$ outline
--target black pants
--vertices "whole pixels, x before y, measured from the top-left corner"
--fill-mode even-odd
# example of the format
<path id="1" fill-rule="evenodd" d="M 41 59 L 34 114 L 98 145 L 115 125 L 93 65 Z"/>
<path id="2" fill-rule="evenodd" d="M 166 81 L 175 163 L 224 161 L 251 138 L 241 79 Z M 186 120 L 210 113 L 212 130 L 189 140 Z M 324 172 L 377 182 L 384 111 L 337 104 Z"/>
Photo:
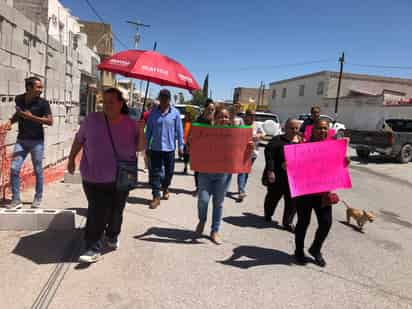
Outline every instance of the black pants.
<path id="1" fill-rule="evenodd" d="M 321 206 L 321 196 L 317 195 L 309 195 L 296 198 L 297 204 L 297 213 L 298 219 L 295 231 L 295 236 L 296 254 L 303 254 L 304 246 L 304 242 L 307 230 L 311 220 L 312 209 L 314 210 L 318 221 L 318 228 L 315 235 L 315 238 L 311 247 L 314 251 L 319 253 L 332 225 L 332 206 Z"/>
<path id="2" fill-rule="evenodd" d="M 104 233 L 107 237 L 114 238 L 120 234 L 123 217 L 123 212 L 129 192 L 127 191 L 117 191 L 114 184 L 99 184 L 83 182 L 83 186 L 88 202 L 88 213 L 85 233 L 86 249 L 100 249 L 99 243 Z"/>
<path id="3" fill-rule="evenodd" d="M 194 172 L 195 185 L 196 189 L 197 190 L 199 186 L 199 179 L 198 181 L 199 176 L 199 172 Z"/>
<path id="4" fill-rule="evenodd" d="M 264 209 L 265 218 L 270 218 L 273 216 L 279 202 L 282 197 L 284 198 L 284 211 L 283 215 L 282 224 L 285 226 L 291 225 L 293 221 L 294 217 L 296 213 L 296 205 L 295 200 L 291 198 L 290 190 L 289 190 L 287 182 L 286 183 L 282 182 L 276 182 L 269 185 L 267 189 L 267 193 L 265 198 Z"/>
<path id="5" fill-rule="evenodd" d="M 188 165 L 190 160 L 190 156 L 189 154 L 188 147 L 185 145 L 184 149 L 184 153 L 183 158 L 185 168 L 187 168 Z"/>

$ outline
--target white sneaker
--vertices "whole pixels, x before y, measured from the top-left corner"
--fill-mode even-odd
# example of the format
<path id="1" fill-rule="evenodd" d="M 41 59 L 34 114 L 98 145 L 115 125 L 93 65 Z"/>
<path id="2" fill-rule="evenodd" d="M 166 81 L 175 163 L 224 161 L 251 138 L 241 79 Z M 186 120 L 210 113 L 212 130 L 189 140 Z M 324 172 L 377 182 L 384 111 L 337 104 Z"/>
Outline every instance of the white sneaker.
<path id="1" fill-rule="evenodd" d="M 116 250 L 119 248 L 120 244 L 120 242 L 116 236 L 116 238 L 112 238 L 106 237 L 106 243 L 109 248 Z"/>
<path id="2" fill-rule="evenodd" d="M 101 254 L 98 252 L 94 250 L 87 250 L 86 252 L 79 257 L 79 262 L 82 263 L 88 263 L 88 264 L 97 262 L 100 258 Z"/>
<path id="3" fill-rule="evenodd" d="M 40 208 L 41 203 L 41 199 L 39 199 L 35 198 L 33 202 L 31 207 L 32 209 L 36 209 Z"/>
<path id="4" fill-rule="evenodd" d="M 23 202 L 22 204 L 21 200 L 12 200 L 10 204 L 5 205 L 5 208 L 12 210 L 17 209 L 21 209 L 23 206 Z"/>

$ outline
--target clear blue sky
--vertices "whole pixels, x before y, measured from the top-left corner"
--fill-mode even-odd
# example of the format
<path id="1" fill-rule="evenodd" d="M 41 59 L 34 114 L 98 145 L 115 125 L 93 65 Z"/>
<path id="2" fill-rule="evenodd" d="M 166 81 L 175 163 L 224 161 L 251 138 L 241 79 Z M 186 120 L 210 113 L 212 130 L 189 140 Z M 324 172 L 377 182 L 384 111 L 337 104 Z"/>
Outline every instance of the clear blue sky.
<path id="1" fill-rule="evenodd" d="M 340 52 L 345 51 L 347 63 L 345 71 L 350 72 L 374 74 L 412 78 L 412 0 L 347 0 L 343 1 L 309 0 L 236 1 L 220 0 L 195 1 L 183 0 L 89 0 L 105 20 L 113 25 L 113 32 L 132 49 L 134 29 L 124 20 L 140 20 L 153 26 L 142 30 L 141 49 L 151 49 L 155 40 L 158 42 L 158 51 L 176 59 L 187 67 L 194 75 L 198 82 L 202 84 L 206 73 L 210 73 L 210 85 L 214 99 L 231 99 L 235 86 L 257 87 L 262 80 L 267 85 L 272 81 L 322 70 L 338 70 L 338 59 Z M 84 0 L 62 0 L 63 5 L 71 9 L 72 14 L 86 20 L 98 20 Z M 353 64 L 410 67 L 405 69 L 361 67 Z M 295 66 L 285 65 L 326 59 L 326 62 Z M 115 40 L 116 51 L 125 49 Z"/>

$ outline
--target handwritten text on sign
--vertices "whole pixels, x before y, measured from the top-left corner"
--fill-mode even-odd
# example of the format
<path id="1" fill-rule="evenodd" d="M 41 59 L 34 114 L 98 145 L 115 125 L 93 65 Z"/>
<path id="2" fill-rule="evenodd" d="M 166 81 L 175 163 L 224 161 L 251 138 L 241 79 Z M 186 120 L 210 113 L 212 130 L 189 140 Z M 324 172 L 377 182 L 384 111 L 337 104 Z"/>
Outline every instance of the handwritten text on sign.
<path id="1" fill-rule="evenodd" d="M 346 160 L 347 140 L 329 140 L 327 141 L 300 144 L 296 145 L 288 145 L 284 148 L 287 165 L 287 173 L 292 197 L 315 193 L 327 192 L 338 189 L 347 189 L 352 187 L 348 169 L 345 162 Z"/>
<path id="2" fill-rule="evenodd" d="M 190 150 L 190 158 L 192 170 L 207 173 L 228 173 L 232 174 L 239 173 L 250 173 L 251 169 L 251 154 L 247 150 L 248 144 L 252 139 L 252 128 L 247 127 L 237 128 L 224 127 L 200 126 L 193 124 L 191 129 Z"/>

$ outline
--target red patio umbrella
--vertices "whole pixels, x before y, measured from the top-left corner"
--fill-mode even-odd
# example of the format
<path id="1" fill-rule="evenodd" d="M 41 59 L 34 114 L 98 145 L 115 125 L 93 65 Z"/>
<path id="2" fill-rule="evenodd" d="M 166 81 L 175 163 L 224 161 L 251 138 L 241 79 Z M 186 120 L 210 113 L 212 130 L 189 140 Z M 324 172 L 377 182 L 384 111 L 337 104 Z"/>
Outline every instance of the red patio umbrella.
<path id="1" fill-rule="evenodd" d="M 98 66 L 99 69 L 108 71 L 128 77 L 149 81 L 159 85 L 176 87 L 186 89 L 190 91 L 199 90 L 200 87 L 192 75 L 183 65 L 176 61 L 155 51 L 135 50 L 128 50 L 117 53 L 101 62 Z"/>
<path id="2" fill-rule="evenodd" d="M 130 50 L 119 52 L 104 60 L 98 65 L 98 69 L 108 71 L 128 77 L 148 81 L 146 88 L 141 118 L 143 120 L 143 112 L 145 108 L 149 85 L 150 81 L 163 86 L 169 86 L 186 89 L 190 91 L 199 90 L 200 87 L 189 71 L 182 65 L 178 62 L 155 51 L 157 43 L 155 43 L 153 51 L 137 50 Z M 138 126 L 141 136 L 144 136 L 144 123 L 140 121 Z M 145 147 L 144 141 L 138 148 L 142 151 Z"/>

